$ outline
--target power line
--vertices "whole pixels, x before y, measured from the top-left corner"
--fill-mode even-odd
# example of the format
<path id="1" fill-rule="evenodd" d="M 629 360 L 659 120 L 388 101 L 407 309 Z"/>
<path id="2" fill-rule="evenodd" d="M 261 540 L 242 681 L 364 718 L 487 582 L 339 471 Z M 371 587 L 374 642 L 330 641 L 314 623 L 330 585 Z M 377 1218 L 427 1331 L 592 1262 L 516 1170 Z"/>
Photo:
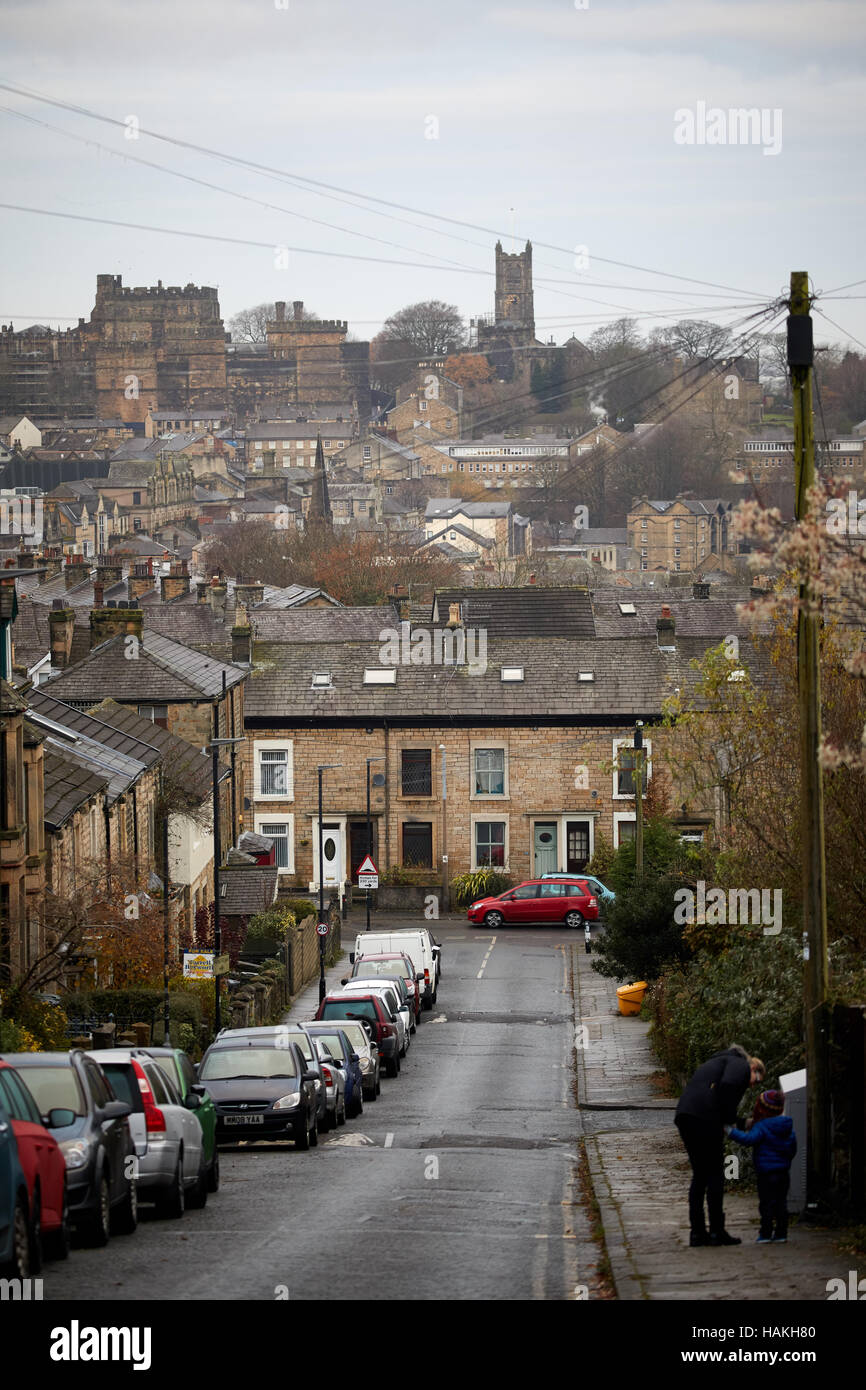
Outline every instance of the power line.
<path id="1" fill-rule="evenodd" d="M 315 190 L 322 189 L 355 197 L 363 202 L 408 212 L 450 225 L 497 236 L 501 240 L 505 234 L 495 229 L 434 213 L 299 175 L 160 133 L 138 124 L 137 131 L 160 141 L 228 162 L 257 172 L 294 180 Z M 0 89 L 126 130 L 127 122 L 101 114 L 73 103 L 64 102 L 16 85 L 0 82 Z M 757 293 L 729 286 L 594 255 L 593 259 L 601 263 L 670 279 L 755 298 Z M 541 248 L 573 256 L 574 249 L 543 242 L 535 242 Z"/>

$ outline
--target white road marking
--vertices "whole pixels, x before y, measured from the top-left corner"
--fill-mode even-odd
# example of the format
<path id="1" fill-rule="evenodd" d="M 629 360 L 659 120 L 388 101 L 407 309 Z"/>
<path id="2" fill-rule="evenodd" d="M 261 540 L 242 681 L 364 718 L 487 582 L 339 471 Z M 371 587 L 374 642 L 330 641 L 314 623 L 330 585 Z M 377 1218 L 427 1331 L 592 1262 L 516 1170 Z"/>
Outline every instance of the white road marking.
<path id="1" fill-rule="evenodd" d="M 482 978 L 484 971 L 496 942 L 496 936 L 493 936 L 487 952 L 483 960 L 479 971 L 476 978 Z"/>
<path id="2" fill-rule="evenodd" d="M 386 1134 L 384 1142 L 384 1147 L 388 1148 L 392 1147 L 393 1143 L 394 1134 L 390 1132 Z"/>
<path id="3" fill-rule="evenodd" d="M 447 1017 L 444 1013 L 439 1015 L 434 1018 L 428 1020 L 428 1022 L 433 1023 L 441 1023 L 447 1021 Z"/>

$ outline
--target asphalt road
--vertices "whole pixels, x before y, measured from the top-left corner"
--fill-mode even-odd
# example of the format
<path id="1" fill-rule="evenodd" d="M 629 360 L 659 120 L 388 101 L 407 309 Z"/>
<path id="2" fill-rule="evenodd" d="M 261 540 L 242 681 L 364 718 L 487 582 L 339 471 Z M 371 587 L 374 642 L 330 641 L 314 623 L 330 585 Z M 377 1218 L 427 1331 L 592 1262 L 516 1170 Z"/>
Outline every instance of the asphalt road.
<path id="1" fill-rule="evenodd" d="M 146 1207 L 134 1236 L 113 1238 L 105 1250 L 74 1249 L 67 1263 L 49 1263 L 43 1271 L 45 1300 L 203 1299 L 248 1300 L 345 1299 L 570 1300 L 592 1285 L 597 1257 L 576 1180 L 581 1119 L 574 1105 L 573 1018 L 570 973 L 577 950 L 583 951 L 583 935 L 563 929 L 504 928 L 496 937 L 455 918 L 435 924 L 443 946 L 443 976 L 436 1004 L 417 1031 L 398 1078 L 382 1080 L 382 1096 L 357 1119 L 320 1139 L 318 1148 L 299 1153 L 290 1145 L 251 1144 L 221 1150 L 222 1185 L 203 1211 L 188 1211 L 181 1220 L 157 1220 Z"/>

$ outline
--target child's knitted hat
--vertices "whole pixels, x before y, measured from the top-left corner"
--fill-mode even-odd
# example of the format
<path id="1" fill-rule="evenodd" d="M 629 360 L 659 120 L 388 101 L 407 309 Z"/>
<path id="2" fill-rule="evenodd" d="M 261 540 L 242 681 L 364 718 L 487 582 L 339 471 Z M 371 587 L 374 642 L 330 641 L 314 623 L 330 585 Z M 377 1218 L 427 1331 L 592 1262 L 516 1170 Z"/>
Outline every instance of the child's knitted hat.
<path id="1" fill-rule="evenodd" d="M 767 1090 L 762 1093 L 756 1102 L 753 1115 L 753 1121 L 779 1116 L 783 1113 L 785 1100 L 784 1094 L 778 1090 Z"/>

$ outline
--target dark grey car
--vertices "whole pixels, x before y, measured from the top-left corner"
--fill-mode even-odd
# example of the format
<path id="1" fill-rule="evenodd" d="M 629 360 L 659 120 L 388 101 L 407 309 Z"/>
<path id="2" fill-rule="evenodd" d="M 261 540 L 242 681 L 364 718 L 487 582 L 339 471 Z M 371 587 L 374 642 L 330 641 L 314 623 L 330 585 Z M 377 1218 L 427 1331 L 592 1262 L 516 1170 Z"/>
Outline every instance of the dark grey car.
<path id="1" fill-rule="evenodd" d="M 112 1229 L 125 1234 L 135 1230 L 137 1223 L 137 1201 L 135 1180 L 135 1149 L 128 1120 L 130 1105 L 117 1099 L 100 1066 L 78 1049 L 68 1053 L 34 1053 L 4 1054 L 4 1058 L 20 1071 L 42 1114 L 51 1121 L 51 1132 L 64 1154 L 67 1172 L 70 1217 L 76 1229 L 91 1245 L 106 1245 Z"/>

